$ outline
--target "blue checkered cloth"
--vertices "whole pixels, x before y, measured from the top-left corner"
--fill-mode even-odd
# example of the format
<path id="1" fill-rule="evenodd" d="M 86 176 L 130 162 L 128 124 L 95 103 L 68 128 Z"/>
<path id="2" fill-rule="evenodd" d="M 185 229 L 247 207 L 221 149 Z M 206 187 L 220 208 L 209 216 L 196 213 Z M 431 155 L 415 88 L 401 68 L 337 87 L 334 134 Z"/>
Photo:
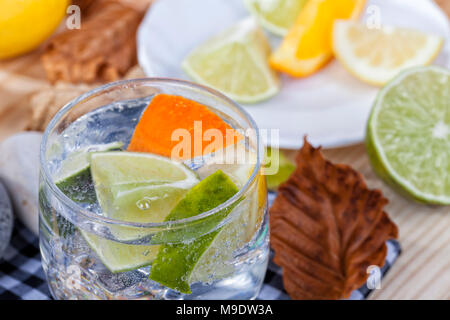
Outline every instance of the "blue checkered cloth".
<path id="1" fill-rule="evenodd" d="M 4 258 L 0 263 L 0 300 L 4 299 L 17 300 L 47 300 L 51 298 L 44 273 L 41 264 L 38 238 L 27 229 L 23 224 L 16 220 L 11 242 L 5 253 Z M 273 252 L 271 252 L 271 257 L 262 289 L 258 297 L 259 300 L 279 300 L 290 299 L 283 287 L 282 276 L 282 272 L 280 268 L 272 262 Z M 381 278 L 385 275 L 396 260 L 401 252 L 400 244 L 394 240 L 389 240 L 387 243 L 388 250 L 385 264 L 381 270 Z M 350 299 L 359 300 L 365 299 L 372 291 L 365 285 L 353 292 Z M 274 199 L 274 194 L 269 194 L 269 204 Z"/>
<path id="2" fill-rule="evenodd" d="M 0 300 L 4 299 L 13 300 L 46 300 L 51 298 L 43 269 L 41 263 L 38 238 L 21 223 L 16 218 L 10 245 L 6 250 L 2 260 L 0 260 Z"/>

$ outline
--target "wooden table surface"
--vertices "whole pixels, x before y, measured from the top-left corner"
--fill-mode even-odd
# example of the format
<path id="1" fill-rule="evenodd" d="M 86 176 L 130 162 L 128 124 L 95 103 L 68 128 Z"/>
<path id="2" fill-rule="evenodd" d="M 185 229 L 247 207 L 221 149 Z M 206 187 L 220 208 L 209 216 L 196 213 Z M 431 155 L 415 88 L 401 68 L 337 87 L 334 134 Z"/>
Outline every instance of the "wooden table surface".
<path id="1" fill-rule="evenodd" d="M 350 164 L 364 175 L 370 187 L 381 188 L 390 202 L 386 210 L 399 228 L 400 234 L 399 240 L 404 251 L 383 281 L 380 289 L 371 294 L 370 299 L 450 299 L 450 207 L 433 207 L 417 204 L 400 196 L 376 177 L 369 164 L 363 144 L 349 147 L 325 150 L 326 157 L 335 162 Z M 22 57 L 0 63 L 0 141 L 12 134 L 23 130 L 28 120 L 28 99 L 31 94 L 49 86 L 45 78 L 44 72 L 39 60 L 39 50 Z M 450 0 L 437 0 L 445 7 L 450 11 Z"/>

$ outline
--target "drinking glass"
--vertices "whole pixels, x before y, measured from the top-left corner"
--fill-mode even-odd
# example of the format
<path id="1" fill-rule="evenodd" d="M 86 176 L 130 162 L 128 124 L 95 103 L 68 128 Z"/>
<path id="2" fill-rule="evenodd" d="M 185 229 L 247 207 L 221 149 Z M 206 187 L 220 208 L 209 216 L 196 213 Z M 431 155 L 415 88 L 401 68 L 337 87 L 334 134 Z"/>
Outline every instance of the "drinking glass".
<path id="1" fill-rule="evenodd" d="M 215 90 L 184 81 L 170 79 L 148 78 L 121 81 L 105 85 L 80 96 L 63 107 L 54 117 L 44 133 L 40 154 L 40 184 L 39 188 L 40 224 L 40 245 L 43 266 L 51 293 L 55 299 L 255 299 L 263 282 L 268 262 L 269 246 L 266 187 L 261 165 L 263 150 L 258 128 L 251 117 L 237 104 Z M 68 175 L 67 168 L 76 173 L 82 159 L 90 159 L 86 155 L 102 150 L 107 146 L 126 149 L 142 113 L 154 97 L 160 93 L 180 96 L 199 102 L 243 135 L 232 161 L 212 161 L 219 152 L 183 162 L 193 171 L 201 172 L 202 168 L 219 169 L 225 172 L 239 172 L 244 179 L 235 183 L 239 191 L 225 202 L 213 209 L 185 219 L 147 223 L 114 219 L 104 212 L 96 200 L 88 201 L 83 196 L 89 192 L 89 187 L 75 179 L 70 180 L 80 197 L 74 197 L 65 193 L 59 182 L 63 174 Z M 151 259 L 145 260 L 165 245 L 191 242 L 213 232 L 218 234 L 208 249 L 208 253 L 195 267 L 195 275 L 189 279 L 190 293 L 183 293 L 150 279 Z M 111 268 L 113 264 L 131 267 L 118 270 Z M 137 266 L 137 260 L 148 261 L 142 266 Z M 84 171 L 89 179 L 89 167 Z M 124 232 L 132 237 L 120 237 Z"/>

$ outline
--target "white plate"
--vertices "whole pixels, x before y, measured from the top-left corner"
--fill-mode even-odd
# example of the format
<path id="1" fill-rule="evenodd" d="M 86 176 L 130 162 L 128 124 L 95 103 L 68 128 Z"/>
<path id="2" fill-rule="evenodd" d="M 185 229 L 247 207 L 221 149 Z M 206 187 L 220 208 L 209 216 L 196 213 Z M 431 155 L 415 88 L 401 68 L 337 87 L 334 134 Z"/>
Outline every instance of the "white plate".
<path id="1" fill-rule="evenodd" d="M 328 147 L 336 147 L 361 142 L 364 138 L 366 121 L 378 89 L 365 84 L 352 77 L 341 67 L 337 61 L 333 61 L 323 70 L 308 78 L 298 79 L 283 76 L 283 85 L 280 93 L 271 99 L 255 105 L 244 106 L 256 121 L 260 129 L 280 129 L 280 147 L 293 149 L 301 147 L 305 133 L 313 144 Z M 189 79 L 180 66 L 183 59 L 191 50 L 212 36 L 248 16 L 242 0 L 159 0 L 148 11 L 138 33 L 138 54 L 139 62 L 148 76 L 155 76 Z M 441 35 L 447 40 L 445 46 L 435 63 L 444 66 L 450 67 L 450 28 L 448 18 L 432 0 L 372 0 L 368 3 L 363 19 L 374 18 L 374 13 L 379 15 L 382 24 L 407 27 Z M 279 39 L 271 36 L 271 41 L 274 45 Z"/>

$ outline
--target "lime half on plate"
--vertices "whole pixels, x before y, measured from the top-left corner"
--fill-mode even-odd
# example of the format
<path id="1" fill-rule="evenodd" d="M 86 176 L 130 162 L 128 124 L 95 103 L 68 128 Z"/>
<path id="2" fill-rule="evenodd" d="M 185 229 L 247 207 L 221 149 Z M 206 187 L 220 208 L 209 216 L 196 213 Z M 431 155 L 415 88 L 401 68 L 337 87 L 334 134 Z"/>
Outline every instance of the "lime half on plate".
<path id="1" fill-rule="evenodd" d="M 450 70 L 434 67 L 421 67 L 408 70 L 398 76 L 384 87 L 380 92 L 374 106 L 368 123 L 366 140 L 369 156 L 375 171 L 388 182 L 420 202 L 450 205 Z"/>

